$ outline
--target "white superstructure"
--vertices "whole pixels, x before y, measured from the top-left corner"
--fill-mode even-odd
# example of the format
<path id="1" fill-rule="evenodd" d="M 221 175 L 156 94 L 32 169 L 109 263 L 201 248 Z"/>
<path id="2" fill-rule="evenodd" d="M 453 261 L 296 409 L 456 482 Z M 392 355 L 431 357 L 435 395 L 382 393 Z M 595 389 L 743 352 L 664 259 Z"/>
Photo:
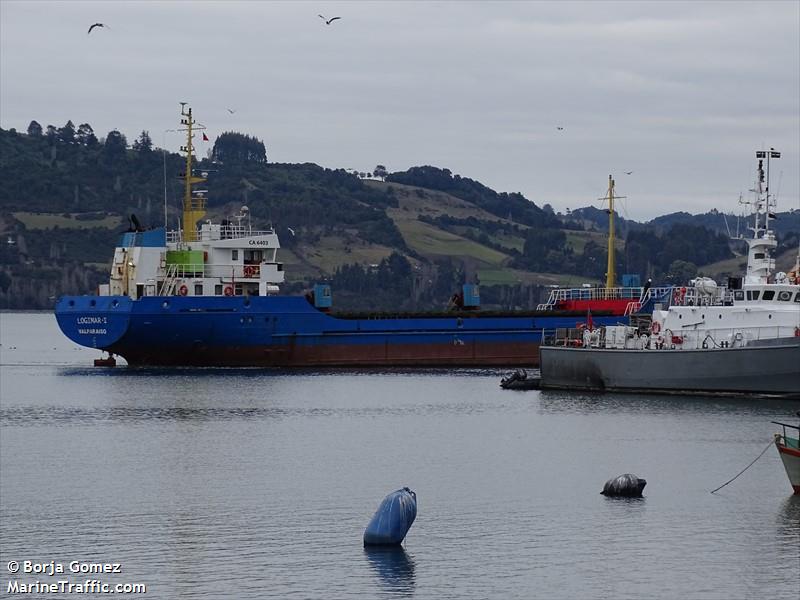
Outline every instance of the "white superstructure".
<path id="1" fill-rule="evenodd" d="M 711 279 L 702 277 L 692 280 L 688 287 L 676 288 L 670 306 L 664 308 L 657 305 L 652 314 L 649 330 L 643 331 L 642 326 L 626 326 L 608 327 L 601 331 L 585 332 L 583 343 L 584 347 L 627 348 L 639 348 L 645 350 L 686 350 L 732 348 L 775 343 L 784 338 L 800 337 L 800 255 L 794 270 L 789 273 L 775 272 L 775 263 L 772 253 L 778 244 L 770 226 L 775 205 L 768 186 L 768 166 L 770 158 L 780 158 L 780 153 L 772 150 L 757 152 L 758 166 L 753 216 L 752 238 L 746 239 L 748 246 L 747 268 L 743 279 L 734 282 L 732 286 L 719 286 Z M 765 184 L 764 162 L 765 158 L 767 162 L 767 175 Z"/>

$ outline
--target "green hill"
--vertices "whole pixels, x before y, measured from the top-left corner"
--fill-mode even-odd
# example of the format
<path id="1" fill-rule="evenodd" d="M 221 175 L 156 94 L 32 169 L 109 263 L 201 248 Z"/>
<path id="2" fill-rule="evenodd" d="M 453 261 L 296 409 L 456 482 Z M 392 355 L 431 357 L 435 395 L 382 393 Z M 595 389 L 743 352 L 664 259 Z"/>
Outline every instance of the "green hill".
<path id="1" fill-rule="evenodd" d="M 312 164 L 268 164 L 263 144 L 254 138 L 228 132 L 218 139 L 212 154 L 197 166 L 208 174 L 209 218 L 221 219 L 237 213 L 242 205 L 248 205 L 255 227 L 274 226 L 282 242 L 288 292 L 298 292 L 325 278 L 332 282 L 340 308 L 413 309 L 439 308 L 464 281 L 480 281 L 484 303 L 506 306 L 540 301 L 546 285 L 603 281 L 606 263 L 606 235 L 597 229 L 598 214 L 585 210 L 573 212 L 575 219 L 553 214 L 517 193 L 499 193 L 477 182 L 432 165 L 390 174 L 382 181 Z M 115 131 L 98 140 L 88 125 L 53 127 L 39 133 L 33 125 L 28 134 L 0 129 L 0 167 L 6 178 L 0 190 L 0 308 L 49 308 L 60 294 L 90 293 L 105 280 L 116 240 L 133 213 L 146 226 L 163 226 L 165 197 L 170 228 L 174 228 L 179 216 L 181 156 L 154 149 L 145 131 L 130 147 L 123 135 Z M 628 240 L 618 238 L 618 273 L 633 272 L 659 280 L 677 279 L 703 271 L 701 264 L 713 263 L 722 270 L 734 255 L 726 238 L 682 215 L 670 227 L 625 222 Z"/>

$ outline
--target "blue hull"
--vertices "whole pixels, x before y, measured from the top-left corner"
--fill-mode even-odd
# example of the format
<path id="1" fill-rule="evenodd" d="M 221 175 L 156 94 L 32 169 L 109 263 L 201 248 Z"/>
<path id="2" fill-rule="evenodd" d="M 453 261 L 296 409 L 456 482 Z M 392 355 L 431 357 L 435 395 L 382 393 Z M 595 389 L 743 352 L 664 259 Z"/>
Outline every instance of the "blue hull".
<path id="1" fill-rule="evenodd" d="M 81 345 L 96 348 L 122 356 L 131 365 L 172 366 L 376 367 L 385 366 L 431 367 L 444 366 L 536 366 L 542 330 L 575 326 L 586 315 L 543 313 L 507 313 L 500 315 L 468 313 L 395 316 L 375 315 L 345 318 L 320 312 L 301 297 L 262 296 L 248 297 L 146 297 L 133 301 L 124 296 L 69 296 L 60 298 L 54 312 L 60 328 L 68 338 Z M 616 323 L 620 317 L 592 315 L 597 325 Z"/>

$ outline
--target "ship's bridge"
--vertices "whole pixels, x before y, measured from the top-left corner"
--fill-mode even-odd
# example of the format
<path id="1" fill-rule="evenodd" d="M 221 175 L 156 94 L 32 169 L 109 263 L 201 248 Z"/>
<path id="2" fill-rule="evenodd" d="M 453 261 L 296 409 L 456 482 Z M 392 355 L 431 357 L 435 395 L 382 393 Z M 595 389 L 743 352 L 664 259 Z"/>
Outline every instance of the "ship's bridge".
<path id="1" fill-rule="evenodd" d="M 800 311 L 800 291 L 796 285 L 767 284 L 758 286 L 745 286 L 744 290 L 733 290 L 733 299 L 736 304 L 743 303 L 772 303 L 780 305 L 790 303 L 795 303 L 796 308 Z"/>

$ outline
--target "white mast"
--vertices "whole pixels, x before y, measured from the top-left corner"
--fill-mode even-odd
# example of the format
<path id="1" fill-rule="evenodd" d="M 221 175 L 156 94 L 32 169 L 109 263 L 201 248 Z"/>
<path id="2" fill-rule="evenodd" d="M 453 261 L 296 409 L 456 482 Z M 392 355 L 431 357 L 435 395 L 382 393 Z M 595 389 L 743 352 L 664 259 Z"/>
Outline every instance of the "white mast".
<path id="1" fill-rule="evenodd" d="M 777 242 L 769 224 L 774 206 L 772 206 L 769 190 L 769 164 L 771 158 L 780 158 L 780 153 L 771 147 L 769 151 L 757 151 L 756 156 L 758 164 L 755 192 L 756 198 L 754 205 L 754 211 L 753 238 L 746 241 L 749 245 L 746 275 L 744 283 L 752 285 L 768 283 L 775 266 L 775 261 L 771 254 L 777 246 Z M 765 180 L 764 159 L 766 159 L 766 178 Z M 764 217 L 762 226 L 761 215 Z"/>

